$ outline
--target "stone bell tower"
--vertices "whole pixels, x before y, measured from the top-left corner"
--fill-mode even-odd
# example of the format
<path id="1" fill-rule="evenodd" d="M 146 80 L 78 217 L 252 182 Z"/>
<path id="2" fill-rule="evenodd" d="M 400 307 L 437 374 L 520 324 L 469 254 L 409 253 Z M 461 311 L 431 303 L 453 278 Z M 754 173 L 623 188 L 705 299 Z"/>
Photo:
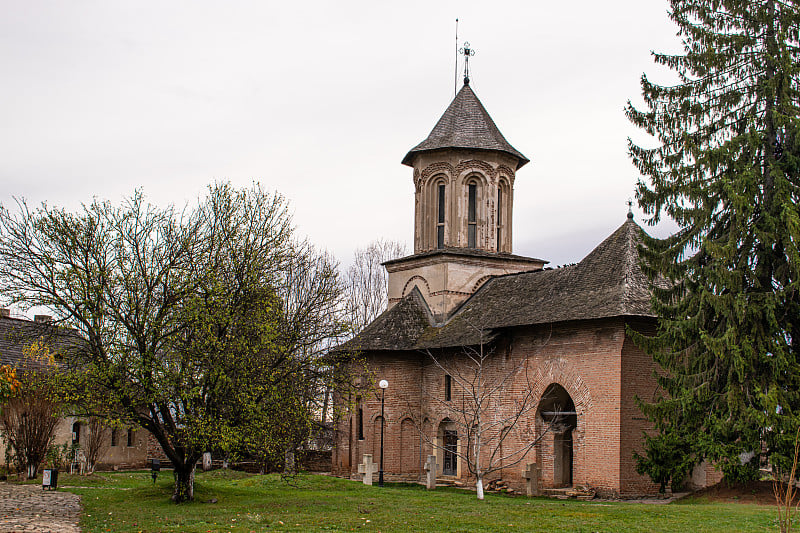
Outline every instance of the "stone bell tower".
<path id="1" fill-rule="evenodd" d="M 516 171 L 530 161 L 507 142 L 469 85 L 469 79 L 465 76 L 465 83 L 426 139 L 408 152 L 401 163 L 413 168 L 415 197 L 414 255 L 385 263 L 389 276 L 389 307 L 418 287 L 436 319 L 444 319 L 492 276 L 542 268 L 546 261 L 512 255 L 512 224 L 513 190 Z"/>

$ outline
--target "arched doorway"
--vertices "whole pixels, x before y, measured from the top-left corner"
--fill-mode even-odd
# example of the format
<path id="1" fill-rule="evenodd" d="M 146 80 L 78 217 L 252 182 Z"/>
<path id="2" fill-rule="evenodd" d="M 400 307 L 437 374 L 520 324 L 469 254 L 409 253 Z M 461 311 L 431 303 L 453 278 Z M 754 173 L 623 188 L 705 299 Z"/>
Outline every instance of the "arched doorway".
<path id="1" fill-rule="evenodd" d="M 546 432 L 552 438 L 546 438 L 542 451 L 551 457 L 545 457 L 545 463 L 549 463 L 548 459 L 552 459 L 552 483 L 554 487 L 568 487 L 573 485 L 573 431 L 577 425 L 577 414 L 574 403 L 567 391 L 559 384 L 554 383 L 547 387 L 539 403 L 537 410 L 537 419 L 541 434 Z"/>
<path id="2" fill-rule="evenodd" d="M 457 426 L 452 420 L 445 418 L 440 424 L 437 434 L 437 438 L 440 447 L 439 452 L 442 469 L 442 475 L 447 476 L 458 476 L 458 462 L 457 458 L 458 446 L 458 437 Z"/>

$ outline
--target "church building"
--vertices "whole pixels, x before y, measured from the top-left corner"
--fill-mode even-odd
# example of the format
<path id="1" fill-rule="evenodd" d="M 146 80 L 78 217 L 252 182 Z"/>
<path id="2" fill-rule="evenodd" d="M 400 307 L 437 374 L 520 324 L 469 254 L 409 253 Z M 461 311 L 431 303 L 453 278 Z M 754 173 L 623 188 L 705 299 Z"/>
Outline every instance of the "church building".
<path id="1" fill-rule="evenodd" d="M 493 466 L 485 481 L 502 478 L 509 486 L 524 491 L 526 467 L 537 469 L 540 488 L 587 486 L 601 494 L 651 494 L 659 489 L 646 476 L 638 475 L 633 454 L 641 449 L 643 431 L 651 427 L 636 405 L 635 398 L 651 399 L 656 392 L 653 360 L 633 343 L 625 328 L 651 332 L 656 324 L 649 302 L 648 282 L 638 264 L 637 247 L 643 232 L 631 215 L 579 263 L 552 270 L 545 260 L 512 254 L 512 217 L 515 175 L 529 160 L 505 139 L 465 78 L 465 83 L 426 139 L 408 152 L 401 162 L 412 168 L 415 193 L 414 255 L 387 262 L 389 308 L 339 351 L 358 354 L 366 367 L 360 380 L 361 395 L 337 398 L 341 414 L 336 423 L 332 467 L 334 474 L 359 479 L 358 467 L 367 453 L 378 463 L 383 429 L 383 471 L 387 480 L 423 481 L 429 456 L 434 454 L 438 479 L 468 486 L 475 483 L 470 462 L 476 438 L 481 438 L 482 467 Z M 379 389 L 381 379 L 389 385 Z"/>

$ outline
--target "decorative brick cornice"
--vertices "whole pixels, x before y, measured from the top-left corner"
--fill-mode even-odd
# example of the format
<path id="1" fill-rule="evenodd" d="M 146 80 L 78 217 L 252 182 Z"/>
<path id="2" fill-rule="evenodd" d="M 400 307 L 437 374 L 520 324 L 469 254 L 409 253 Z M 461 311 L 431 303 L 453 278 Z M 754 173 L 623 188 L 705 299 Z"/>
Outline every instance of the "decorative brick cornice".
<path id="1" fill-rule="evenodd" d="M 440 290 L 442 291 L 437 291 L 430 293 L 430 297 L 445 295 L 468 296 L 472 294 L 471 292 L 456 291 L 450 290 Z"/>
<path id="2" fill-rule="evenodd" d="M 444 162 L 437 162 L 429 165 L 421 172 L 420 178 L 423 183 L 428 181 L 429 178 L 434 175 L 442 174 L 446 175 L 448 181 L 455 175 L 454 167 L 450 163 Z"/>
<path id="3" fill-rule="evenodd" d="M 563 387 L 571 397 L 579 417 L 591 408 L 592 402 L 591 396 L 588 388 L 579 374 L 575 372 L 574 365 L 570 365 L 565 358 L 558 357 L 549 360 L 537 367 L 536 373 L 531 381 L 534 386 L 535 396 L 541 398 L 547 388 L 554 383 Z"/>
<path id="4" fill-rule="evenodd" d="M 477 280 L 473 287 L 472 293 L 476 292 L 484 283 L 493 277 L 495 276 L 493 275 L 487 275 L 482 277 Z"/>
<path id="5" fill-rule="evenodd" d="M 412 286 L 412 282 L 416 280 L 421 280 L 425 287 L 425 292 L 428 296 L 432 296 L 429 285 L 426 279 L 419 275 L 414 275 L 408 280 L 404 286 L 401 299 L 407 295 L 410 290 Z"/>
<path id="6" fill-rule="evenodd" d="M 497 167 L 497 172 L 498 176 L 502 176 L 506 177 L 509 181 L 513 181 L 515 173 L 511 168 L 505 165 L 501 164 Z"/>
<path id="7" fill-rule="evenodd" d="M 470 171 L 479 170 L 488 179 L 493 182 L 496 178 L 497 172 L 494 167 L 484 161 L 472 159 L 474 160 L 461 161 L 455 168 L 455 175 L 462 176 Z"/>

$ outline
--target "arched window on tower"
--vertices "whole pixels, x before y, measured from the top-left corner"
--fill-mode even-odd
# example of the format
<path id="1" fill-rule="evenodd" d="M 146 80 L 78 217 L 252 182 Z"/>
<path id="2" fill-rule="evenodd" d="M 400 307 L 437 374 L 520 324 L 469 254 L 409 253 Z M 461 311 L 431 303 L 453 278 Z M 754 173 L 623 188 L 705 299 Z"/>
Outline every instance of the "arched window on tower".
<path id="1" fill-rule="evenodd" d="M 504 183 L 501 182 L 498 186 L 497 197 L 497 212 L 496 219 L 497 223 L 496 232 L 496 249 L 498 253 L 502 251 L 503 222 L 504 216 L 503 209 Z"/>
<path id="2" fill-rule="evenodd" d="M 474 181 L 468 184 L 468 248 L 476 248 L 477 242 L 477 185 Z"/>
<path id="3" fill-rule="evenodd" d="M 439 183 L 437 187 L 438 200 L 437 203 L 437 235 L 436 239 L 438 249 L 444 248 L 445 222 L 445 183 Z"/>

